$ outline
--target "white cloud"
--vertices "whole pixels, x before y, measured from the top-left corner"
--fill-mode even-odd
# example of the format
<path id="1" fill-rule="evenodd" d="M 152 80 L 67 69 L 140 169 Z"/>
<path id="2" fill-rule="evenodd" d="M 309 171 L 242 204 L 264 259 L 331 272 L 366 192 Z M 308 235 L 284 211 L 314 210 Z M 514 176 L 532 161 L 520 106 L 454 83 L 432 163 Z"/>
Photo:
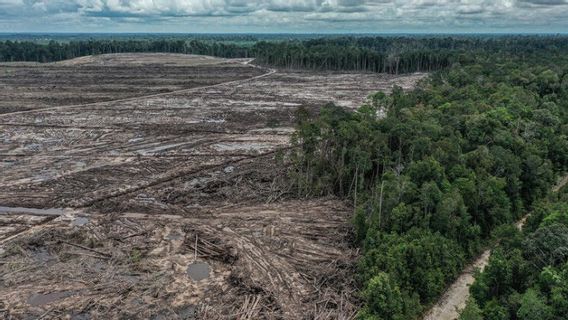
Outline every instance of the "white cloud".
<path id="1" fill-rule="evenodd" d="M 127 30 L 192 32 L 213 31 L 228 31 L 252 32 L 256 31 L 279 32 L 295 31 L 314 32 L 339 31 L 356 32 L 409 31 L 475 32 L 482 31 L 557 31 L 568 30 L 568 0 L 332 0 L 0 0 L 0 27 L 7 31 L 31 31 L 43 26 L 55 29 L 50 31 L 123 31 Z M 543 21 L 551 21 L 548 30 Z M 103 30 L 92 30 L 92 26 L 96 26 Z M 44 31 L 44 27 L 34 31 Z"/>

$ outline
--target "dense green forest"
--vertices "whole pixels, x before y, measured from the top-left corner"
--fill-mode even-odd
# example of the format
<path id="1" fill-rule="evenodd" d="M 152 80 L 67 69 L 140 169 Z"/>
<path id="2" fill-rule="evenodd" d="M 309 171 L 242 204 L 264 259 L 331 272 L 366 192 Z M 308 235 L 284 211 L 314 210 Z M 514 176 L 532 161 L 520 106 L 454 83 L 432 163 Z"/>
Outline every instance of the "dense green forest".
<path id="1" fill-rule="evenodd" d="M 537 47 L 553 51 L 568 51 L 568 37 L 555 37 L 551 36 L 543 37 L 470 37 L 462 36 L 460 37 L 432 37 L 428 38 L 414 37 L 348 37 L 311 39 L 303 41 L 260 42 L 255 45 L 254 55 L 258 63 L 290 68 L 301 68 L 331 70 L 349 70 L 394 73 L 428 72 L 446 68 L 456 63 L 468 62 L 473 53 L 485 54 L 489 53 L 504 54 L 515 54 L 519 52 L 530 55 Z"/>
<path id="2" fill-rule="evenodd" d="M 434 49 L 423 47 L 419 48 L 405 41 L 405 38 L 396 39 L 380 38 L 340 38 L 336 39 L 317 39 L 305 41 L 271 42 L 260 42 L 255 45 L 254 52 L 257 63 L 294 69 L 339 70 L 349 70 L 392 73 L 394 74 L 437 70 L 448 67 L 453 61 L 458 59 L 459 55 L 457 51 Z M 435 43 L 442 42 L 444 39 L 435 39 Z"/>
<path id="3" fill-rule="evenodd" d="M 295 140 L 299 150 L 293 156 L 295 167 L 291 174 L 299 195 L 316 196 L 332 194 L 352 199 L 355 204 L 354 224 L 357 242 L 363 247 L 363 255 L 359 263 L 359 278 L 362 287 L 361 298 L 365 305 L 358 315 L 362 319 L 416 319 L 439 297 L 449 283 L 456 278 L 466 263 L 492 242 L 497 231 L 517 220 L 549 193 L 558 176 L 568 168 L 568 55 L 564 42 L 515 53 L 490 47 L 464 56 L 450 67 L 434 73 L 415 90 L 406 93 L 396 88 L 391 95 L 375 94 L 356 112 L 350 112 L 329 104 L 315 119 L 300 111 L 298 130 Z M 501 303 L 506 295 L 480 284 L 479 303 L 483 310 Z M 546 306 L 554 299 L 545 287 L 524 298 L 540 297 L 549 294 Z M 560 277 L 565 267 L 556 260 L 550 277 Z M 507 279 L 514 281 L 527 279 L 509 275 Z M 555 226 L 545 232 L 562 232 Z M 541 250 L 536 243 L 527 250 Z M 525 45 L 512 43 L 511 48 Z M 557 309 L 556 314 L 566 309 Z"/>
<path id="4" fill-rule="evenodd" d="M 29 41 L 8 41 L 0 42 L 0 61 L 28 61 L 47 62 L 63 60 L 88 55 L 130 52 L 160 52 L 209 55 L 230 58 L 245 58 L 254 57 L 257 64 L 274 66 L 293 69 L 339 70 L 347 70 L 392 73 L 430 72 L 447 68 L 457 63 L 469 63 L 474 54 L 494 54 L 505 55 L 522 53 L 529 56 L 540 49 L 552 52 L 568 52 L 568 36 L 553 36 L 531 37 L 526 36 L 508 37 L 433 37 L 429 38 L 411 37 L 328 37 L 309 39 L 283 40 L 281 36 L 274 39 L 261 39 L 257 42 L 253 36 L 228 37 L 212 36 L 187 39 L 178 37 L 170 38 L 165 37 L 144 39 L 116 39 L 112 40 L 101 38 L 83 40 L 39 42 Z"/>
<path id="5" fill-rule="evenodd" d="M 522 232 L 512 227 L 500 231 L 502 239 L 499 247 L 494 251 L 484 272 L 476 276 L 476 280 L 470 289 L 473 298 L 461 315 L 461 320 L 502 319 L 539 320 L 567 319 L 568 311 L 568 188 L 565 187 L 560 193 L 536 204 Z"/>
<path id="6" fill-rule="evenodd" d="M 231 58 L 246 57 L 250 56 L 251 48 L 247 46 L 215 41 L 207 41 L 193 40 L 189 41 L 181 40 L 162 39 L 144 40 L 86 40 L 66 42 L 49 41 L 48 45 L 30 41 L 12 41 L 8 40 L 0 43 L 0 61 L 27 61 L 48 62 L 64 60 L 89 55 L 132 52 L 154 52 L 196 54 L 208 55 Z"/>

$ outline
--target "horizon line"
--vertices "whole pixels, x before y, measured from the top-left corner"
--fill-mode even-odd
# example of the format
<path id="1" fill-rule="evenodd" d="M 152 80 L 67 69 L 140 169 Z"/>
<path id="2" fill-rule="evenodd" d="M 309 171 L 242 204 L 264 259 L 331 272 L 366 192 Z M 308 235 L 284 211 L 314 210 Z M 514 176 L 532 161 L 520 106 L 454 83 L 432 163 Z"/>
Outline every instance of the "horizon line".
<path id="1" fill-rule="evenodd" d="M 40 35 L 63 34 L 94 34 L 150 34 L 167 35 L 171 34 L 178 35 L 386 35 L 397 34 L 420 35 L 468 35 L 483 34 L 506 35 L 568 35 L 568 32 L 536 32 L 531 31 L 519 32 L 494 32 L 490 31 L 470 32 L 397 32 L 124 32 L 120 31 L 100 32 L 79 32 L 57 31 L 50 32 L 40 31 L 13 31 L 9 32 L 0 32 L 1 35 L 20 34 L 33 34 Z"/>

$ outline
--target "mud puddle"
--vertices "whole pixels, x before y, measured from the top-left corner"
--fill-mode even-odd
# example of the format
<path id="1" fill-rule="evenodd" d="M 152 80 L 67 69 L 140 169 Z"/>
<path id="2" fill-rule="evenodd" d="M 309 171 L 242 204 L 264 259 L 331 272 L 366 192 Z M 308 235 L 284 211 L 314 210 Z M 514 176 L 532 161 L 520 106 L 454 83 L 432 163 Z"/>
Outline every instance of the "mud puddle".
<path id="1" fill-rule="evenodd" d="M 0 214 L 22 213 L 40 215 L 48 215 L 59 216 L 65 214 L 67 211 L 67 209 L 57 208 L 40 209 L 34 208 L 14 207 L 10 207 L 0 206 Z"/>
<path id="2" fill-rule="evenodd" d="M 84 217 L 76 217 L 72 222 L 72 226 L 83 226 L 89 223 L 90 220 L 88 218 Z"/>
<path id="3" fill-rule="evenodd" d="M 46 248 L 42 247 L 40 248 L 39 248 L 33 252 L 33 259 L 40 263 L 46 263 L 53 259 L 53 257 Z"/>
<path id="4" fill-rule="evenodd" d="M 60 292 L 55 292 L 43 294 L 37 293 L 39 294 L 33 294 L 28 298 L 27 303 L 32 306 L 40 306 L 52 303 L 57 301 L 63 299 L 70 297 L 76 294 L 75 292 L 71 291 L 62 291 Z"/>
<path id="5" fill-rule="evenodd" d="M 200 281 L 208 278 L 210 273 L 210 268 L 208 264 L 203 262 L 194 262 L 188 266 L 187 273 L 192 280 L 196 281 Z"/>
<path id="6" fill-rule="evenodd" d="M 167 240 L 172 240 L 170 241 L 181 240 L 184 236 L 184 235 L 178 232 L 174 231 L 172 231 L 164 238 Z"/>
<path id="7" fill-rule="evenodd" d="M 177 313 L 181 319 L 195 319 L 197 315 L 197 310 L 196 306 L 192 305 L 190 305 L 180 309 Z"/>

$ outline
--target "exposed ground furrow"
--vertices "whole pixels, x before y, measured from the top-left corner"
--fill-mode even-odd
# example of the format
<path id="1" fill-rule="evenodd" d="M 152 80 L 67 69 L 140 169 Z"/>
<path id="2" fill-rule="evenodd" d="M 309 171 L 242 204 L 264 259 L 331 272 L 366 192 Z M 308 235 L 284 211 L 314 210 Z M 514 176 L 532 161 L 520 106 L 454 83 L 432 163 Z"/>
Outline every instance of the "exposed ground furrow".
<path id="1" fill-rule="evenodd" d="M 227 161 L 225 162 L 202 166 L 197 169 L 193 168 L 189 169 L 175 169 L 169 172 L 163 173 L 144 181 L 140 181 L 137 185 L 122 187 L 116 190 L 111 190 L 106 192 L 102 192 L 102 194 L 94 194 L 91 196 L 84 196 L 86 198 L 70 204 L 72 207 L 81 208 L 92 206 L 99 202 L 126 195 L 151 187 L 161 184 L 166 183 L 184 176 L 197 174 L 204 171 L 217 168 L 221 169 L 231 165 L 236 165 L 243 161 L 250 160 L 262 157 L 265 157 L 278 151 L 274 151 L 257 156 L 253 156 L 241 159 Z"/>

